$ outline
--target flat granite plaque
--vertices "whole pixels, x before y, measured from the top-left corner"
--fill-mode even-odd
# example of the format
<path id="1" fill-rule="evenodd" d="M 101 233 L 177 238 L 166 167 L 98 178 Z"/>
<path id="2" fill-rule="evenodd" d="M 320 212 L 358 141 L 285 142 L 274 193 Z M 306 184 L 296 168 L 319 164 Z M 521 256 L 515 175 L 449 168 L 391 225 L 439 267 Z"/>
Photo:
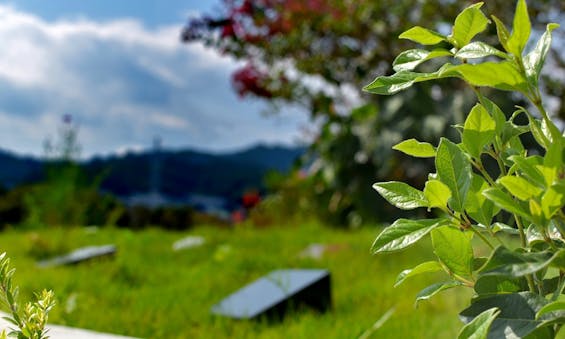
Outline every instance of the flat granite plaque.
<path id="1" fill-rule="evenodd" d="M 40 267 L 46 267 L 77 264 L 81 262 L 97 258 L 104 257 L 113 256 L 116 252 L 116 246 L 112 245 L 106 245 L 102 246 L 91 246 L 80 248 L 76 250 L 65 255 L 56 257 L 38 262 L 37 265 Z"/>
<path id="2" fill-rule="evenodd" d="M 324 311 L 331 307 L 331 299 L 330 276 L 329 271 L 321 269 L 283 269 L 272 271 L 267 275 L 251 283 L 230 295 L 211 308 L 213 314 L 225 316 L 237 319 L 253 319 L 264 315 L 269 318 L 282 318 L 289 308 L 304 305 L 311 307 L 320 311 Z"/>

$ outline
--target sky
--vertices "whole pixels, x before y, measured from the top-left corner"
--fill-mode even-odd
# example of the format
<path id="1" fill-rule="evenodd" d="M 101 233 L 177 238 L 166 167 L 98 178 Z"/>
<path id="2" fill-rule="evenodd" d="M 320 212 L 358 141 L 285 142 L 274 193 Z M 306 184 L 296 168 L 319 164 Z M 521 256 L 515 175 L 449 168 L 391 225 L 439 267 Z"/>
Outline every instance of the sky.
<path id="1" fill-rule="evenodd" d="M 27 155 L 42 156 L 45 139 L 56 140 L 63 116 L 69 114 L 78 127 L 82 158 L 149 149 L 155 136 L 161 138 L 163 147 L 175 149 L 191 148 L 205 151 L 224 152 L 236 150 L 260 143 L 293 145 L 302 139 L 302 130 L 309 125 L 307 115 L 297 109 L 289 108 L 277 116 L 265 116 L 266 103 L 257 99 L 239 98 L 231 88 L 230 74 L 242 63 L 222 56 L 198 43 L 184 44 L 179 41 L 179 34 L 187 18 L 202 13 L 212 13 L 220 7 L 220 0 L 135 0 L 15 0 L 0 2 L 0 145 L 0 149 Z"/>

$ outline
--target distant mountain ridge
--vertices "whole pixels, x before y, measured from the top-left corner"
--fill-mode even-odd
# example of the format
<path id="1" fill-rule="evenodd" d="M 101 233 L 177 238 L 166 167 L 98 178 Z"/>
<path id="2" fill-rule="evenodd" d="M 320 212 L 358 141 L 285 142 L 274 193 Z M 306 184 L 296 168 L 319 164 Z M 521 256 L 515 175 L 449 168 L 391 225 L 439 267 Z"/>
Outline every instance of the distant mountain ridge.
<path id="1" fill-rule="evenodd" d="M 80 164 L 91 179 L 101 175 L 101 189 L 120 197 L 126 197 L 142 193 L 158 191 L 162 195 L 175 199 L 197 194 L 209 196 L 220 196 L 229 200 L 237 199 L 247 189 L 264 189 L 263 177 L 269 170 L 284 172 L 288 171 L 296 159 L 305 153 L 305 148 L 296 147 L 258 145 L 241 151 L 221 154 L 217 154 L 191 150 L 168 150 L 131 153 L 119 156 L 95 157 Z M 44 174 L 44 161 L 36 158 L 19 156 L 0 150 L 0 185 L 6 188 L 41 180 Z"/>

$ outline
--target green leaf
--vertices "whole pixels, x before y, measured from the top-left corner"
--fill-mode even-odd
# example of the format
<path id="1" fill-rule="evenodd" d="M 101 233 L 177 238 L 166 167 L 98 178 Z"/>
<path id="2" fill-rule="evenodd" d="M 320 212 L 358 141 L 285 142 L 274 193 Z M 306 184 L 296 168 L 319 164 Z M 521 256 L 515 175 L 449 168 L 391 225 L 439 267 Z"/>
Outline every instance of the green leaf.
<path id="1" fill-rule="evenodd" d="M 527 281 L 523 277 L 517 278 L 511 278 L 500 276 L 487 275 L 485 276 L 480 276 L 475 283 L 474 288 L 475 292 L 479 295 L 495 294 L 500 293 L 512 293 L 524 291 L 527 291 L 528 289 Z"/>
<path id="2" fill-rule="evenodd" d="M 565 301 L 556 301 L 548 304 L 542 307 L 536 314 L 536 319 L 538 319 L 544 315 L 551 312 L 560 311 L 562 312 L 565 311 Z"/>
<path id="3" fill-rule="evenodd" d="M 525 56 L 524 60 L 524 64 L 527 76 L 531 83 L 534 87 L 538 87 L 539 78 L 541 73 L 542 68 L 545 62 L 545 59 L 550 48 L 552 39 L 551 32 L 555 29 L 560 25 L 553 23 L 548 24 L 545 32 L 542 36 L 533 50 Z"/>
<path id="4" fill-rule="evenodd" d="M 494 120 L 487 111 L 481 104 L 476 104 L 472 109 L 467 118 L 464 125 L 462 140 L 464 145 L 467 150 L 473 157 L 478 158 L 482 152 L 483 148 L 491 143 L 495 135 L 496 124 Z"/>
<path id="5" fill-rule="evenodd" d="M 432 230 L 431 235 L 434 252 L 440 261 L 447 267 L 450 272 L 456 276 L 467 278 L 471 276 L 473 260 L 473 252 L 471 243 L 472 237 L 472 233 L 462 231 L 456 228 L 450 227 L 442 227 Z"/>
<path id="6" fill-rule="evenodd" d="M 447 64 L 434 73 L 422 73 L 407 71 L 401 71 L 389 76 L 379 76 L 371 83 L 363 88 L 363 90 L 371 93 L 383 95 L 391 95 L 410 87 L 415 83 L 425 81 L 442 78 L 443 77 L 452 77 L 457 75 L 455 74 L 451 74 L 446 73 L 446 70 L 454 66 Z"/>
<path id="7" fill-rule="evenodd" d="M 436 159 L 435 163 L 439 179 L 451 190 L 452 196 L 449 201 L 450 207 L 456 211 L 462 213 L 466 195 L 472 180 L 472 172 L 470 162 L 458 146 L 445 138 L 441 138 L 437 151 Z"/>
<path id="8" fill-rule="evenodd" d="M 502 132 L 500 136 L 503 145 L 508 143 L 509 144 L 517 137 L 522 134 L 526 133 L 530 130 L 527 126 L 520 126 L 516 125 L 511 121 L 506 121 Z"/>
<path id="9" fill-rule="evenodd" d="M 498 213 L 498 209 L 495 209 L 494 204 L 481 193 L 486 189 L 490 187 L 486 181 L 480 176 L 476 174 L 472 174 L 472 181 L 465 203 L 465 209 L 469 216 L 479 223 L 486 226 L 490 225 L 493 217 Z"/>
<path id="10" fill-rule="evenodd" d="M 561 168 L 563 164 L 563 159 L 562 155 L 563 149 L 561 139 L 557 139 L 559 140 L 554 140 L 549 144 L 545 154 L 543 158 L 543 165 L 549 167 L 557 168 Z"/>
<path id="11" fill-rule="evenodd" d="M 547 186 L 551 186 L 553 183 L 556 177 L 557 173 L 557 171 L 555 167 L 550 167 L 543 165 L 535 165 L 535 168 L 543 175 L 546 187 Z"/>
<path id="12" fill-rule="evenodd" d="M 528 41 L 531 31 L 531 25 L 526 2 L 525 0 L 518 0 L 518 2 L 514 16 L 512 33 L 508 41 L 507 45 L 510 52 L 517 56 L 521 56 L 524 49 Z"/>
<path id="13" fill-rule="evenodd" d="M 541 194 L 543 190 L 537 186 L 531 183 L 527 180 L 521 177 L 507 175 L 500 178 L 501 179 L 496 180 L 513 195 L 519 199 L 523 201 L 536 197 Z"/>
<path id="14" fill-rule="evenodd" d="M 499 41 L 503 47 L 507 52 L 510 52 L 508 48 L 508 41 L 510 37 L 510 33 L 502 21 L 495 16 L 493 14 L 492 18 L 495 23 L 497 29 L 497 33 Z"/>
<path id="15" fill-rule="evenodd" d="M 421 49 L 412 49 L 403 52 L 398 55 L 393 62 L 393 67 L 394 71 L 398 72 L 403 71 L 410 71 L 414 70 L 417 66 L 426 61 L 432 59 L 440 57 L 449 56 L 453 55 L 450 51 L 443 49 L 437 49 L 430 51 L 425 50 Z"/>
<path id="16" fill-rule="evenodd" d="M 373 187 L 377 192 L 391 204 L 400 209 L 409 210 L 421 207 L 427 207 L 428 203 L 423 192 L 412 187 L 406 183 L 393 181 L 389 182 L 374 183 Z"/>
<path id="17" fill-rule="evenodd" d="M 526 94 L 528 90 L 526 79 L 514 65 L 514 64 L 508 61 L 503 61 L 501 62 L 486 62 L 478 64 L 463 64 L 451 67 L 443 77 L 447 77 L 449 75 L 457 74 L 473 86 L 484 86 L 509 91 L 519 91 Z"/>
<path id="18" fill-rule="evenodd" d="M 542 208 L 539 203 L 532 199 L 532 200 L 529 201 L 529 210 L 533 220 L 535 224 L 541 225 L 545 225 L 546 221 L 543 217 L 543 212 Z"/>
<path id="19" fill-rule="evenodd" d="M 522 217 L 528 220 L 531 220 L 531 216 L 526 211 L 518 202 L 514 201 L 512 197 L 505 192 L 498 188 L 490 188 L 483 191 L 483 195 L 490 200 L 497 206 L 502 209 L 506 210 L 508 212 L 513 213 Z"/>
<path id="20" fill-rule="evenodd" d="M 479 94 L 481 103 L 490 115 L 494 118 L 495 122 L 495 134 L 500 134 L 502 131 L 506 122 L 506 116 L 498 106 L 493 102 L 487 98 Z"/>
<path id="21" fill-rule="evenodd" d="M 419 26 L 415 26 L 404 32 L 398 37 L 401 39 L 407 39 L 423 45 L 434 45 L 439 43 L 443 41 L 447 41 L 447 38 L 439 33 L 430 30 Z"/>
<path id="22" fill-rule="evenodd" d="M 423 73 L 418 73 L 407 71 L 403 71 L 394 74 L 390 76 L 380 76 L 376 78 L 373 82 L 363 88 L 363 90 L 371 93 L 383 95 L 389 95 L 394 94 L 400 91 L 410 87 L 415 83 L 418 78 L 424 75 Z"/>
<path id="23" fill-rule="evenodd" d="M 436 153 L 435 147 L 428 143 L 424 142 L 420 142 L 413 138 L 411 139 L 405 140 L 399 143 L 392 147 L 395 150 L 397 150 L 414 157 L 420 157 L 424 158 L 435 157 Z"/>
<path id="24" fill-rule="evenodd" d="M 558 143 L 563 144 L 563 136 L 560 131 L 560 129 L 556 126 L 552 120 L 544 119 L 542 119 L 541 124 L 541 128 L 544 134 L 548 139 L 551 143 Z"/>
<path id="25" fill-rule="evenodd" d="M 565 254 L 565 250 L 560 250 L 555 253 L 547 252 L 541 252 L 523 253 L 510 250 L 502 246 L 496 248 L 485 265 L 481 269 L 480 276 L 486 276 L 490 275 L 514 278 L 520 277 L 537 272 L 548 267 L 550 265 L 558 266 L 562 264 L 562 260 Z"/>
<path id="26" fill-rule="evenodd" d="M 462 328 L 458 336 L 458 339 L 486 339 L 488 335 L 491 326 L 496 317 L 500 314 L 500 309 L 494 307 L 482 312 L 471 321 Z"/>
<path id="27" fill-rule="evenodd" d="M 423 193 L 428 202 L 428 208 L 439 208 L 445 210 L 447 207 L 448 201 L 451 197 L 451 190 L 444 184 L 438 180 L 430 180 L 426 182 L 425 187 Z"/>
<path id="28" fill-rule="evenodd" d="M 437 261 L 428 261 L 423 263 L 422 263 L 411 269 L 407 269 L 401 272 L 398 276 L 394 285 L 394 287 L 397 287 L 409 278 L 413 277 L 420 274 L 441 271 L 444 269 Z"/>
<path id="29" fill-rule="evenodd" d="M 546 219 L 551 219 L 556 212 L 560 210 L 565 202 L 565 197 L 563 193 L 558 191 L 555 186 L 552 186 L 547 189 L 542 197 L 541 202 L 541 208 Z"/>
<path id="30" fill-rule="evenodd" d="M 399 219 L 385 229 L 378 235 L 373 244 L 371 250 L 372 254 L 383 252 L 391 252 L 403 249 L 413 244 L 433 230 L 438 227 L 449 224 L 449 220 L 441 218 L 439 219 L 425 219 L 421 220 Z"/>
<path id="31" fill-rule="evenodd" d="M 456 18 L 454 23 L 452 37 L 455 43 L 456 47 L 460 48 L 468 44 L 475 35 L 485 30 L 489 22 L 489 21 L 479 8 L 484 4 L 481 2 L 465 8 Z"/>
<path id="32" fill-rule="evenodd" d="M 543 175 L 536 166 L 542 164 L 542 158 L 538 156 L 532 156 L 526 158 L 522 156 L 511 156 L 510 159 L 521 172 L 524 176 L 528 178 L 531 182 L 536 184 L 538 187 L 545 188 L 545 180 Z"/>
<path id="33" fill-rule="evenodd" d="M 448 281 L 444 282 L 436 283 L 425 288 L 418 293 L 416 297 L 416 305 L 420 301 L 429 299 L 441 291 L 462 285 L 462 283 L 458 281 Z"/>
<path id="34" fill-rule="evenodd" d="M 524 110 L 527 114 L 531 131 L 532 134 L 537 143 L 543 147 L 545 149 L 546 149 L 550 146 L 551 142 L 547 137 L 544 132 L 541 126 L 541 124 L 539 120 L 534 118 L 527 110 Z"/>
<path id="35" fill-rule="evenodd" d="M 503 294 L 478 298 L 466 309 L 460 313 L 460 317 L 464 322 L 469 323 L 476 317 L 488 310 L 497 307 L 501 312 L 492 323 L 489 333 L 489 338 L 523 338 L 535 331 L 543 322 L 535 320 L 535 314 L 543 307 L 546 302 L 542 297 L 530 292 L 522 292 L 511 294 Z"/>
<path id="36" fill-rule="evenodd" d="M 468 59 L 481 58 L 493 55 L 501 58 L 506 59 L 507 55 L 503 52 L 483 42 L 472 42 L 459 49 L 455 55 L 455 57 L 462 59 Z"/>
<path id="37" fill-rule="evenodd" d="M 500 222 L 495 222 L 497 223 L 492 224 L 491 228 L 494 233 L 501 232 L 503 232 L 509 234 L 518 235 L 519 233 L 519 231 L 517 229 Z"/>

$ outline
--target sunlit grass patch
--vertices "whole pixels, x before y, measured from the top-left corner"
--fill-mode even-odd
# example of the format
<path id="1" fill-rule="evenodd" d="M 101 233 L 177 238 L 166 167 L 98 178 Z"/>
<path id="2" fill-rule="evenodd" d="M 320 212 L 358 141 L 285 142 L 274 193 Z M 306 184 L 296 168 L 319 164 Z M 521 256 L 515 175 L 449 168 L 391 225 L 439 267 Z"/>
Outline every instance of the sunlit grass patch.
<path id="1" fill-rule="evenodd" d="M 350 338 L 359 336 L 388 310 L 394 307 L 395 313 L 374 336 L 379 338 L 418 337 L 453 337 L 461 326 L 456 312 L 464 307 L 465 292 L 449 291 L 414 308 L 414 299 L 418 291 L 434 281 L 438 277 L 426 276 L 415 278 L 412 283 L 393 288 L 397 273 L 425 259 L 432 259 L 432 254 L 428 245 L 423 244 L 396 254 L 371 256 L 368 249 L 379 228 L 367 227 L 353 231 L 339 230 L 308 223 L 289 227 L 275 227 L 258 229 L 250 227 L 225 228 L 199 227 L 187 232 L 169 232 L 158 229 L 148 229 L 136 232 L 125 229 L 104 228 L 94 232 L 81 229 L 48 229 L 31 233 L 11 230 L 0 234 L 0 247 L 9 254 L 18 270 L 16 280 L 26 298 L 35 290 L 46 288 L 54 289 L 58 303 L 49 318 L 55 323 L 145 338 L 313 338 Z M 292 312 L 280 324 L 251 321 L 235 321 L 212 316 L 209 312 L 211 306 L 239 288 L 271 271 L 280 268 L 327 268 L 331 271 L 333 308 L 323 315 L 312 311 Z M 102 259 L 73 266 L 41 269 L 35 265 L 37 255 L 32 248 L 31 238 L 40 239 L 48 246 L 64 239 L 69 249 L 90 245 L 116 244 L 118 249 L 115 259 Z M 204 236 L 205 242 L 201 246 L 174 252 L 171 244 L 188 235 Z M 319 260 L 300 256 L 301 251 L 312 243 L 333 244 Z"/>

